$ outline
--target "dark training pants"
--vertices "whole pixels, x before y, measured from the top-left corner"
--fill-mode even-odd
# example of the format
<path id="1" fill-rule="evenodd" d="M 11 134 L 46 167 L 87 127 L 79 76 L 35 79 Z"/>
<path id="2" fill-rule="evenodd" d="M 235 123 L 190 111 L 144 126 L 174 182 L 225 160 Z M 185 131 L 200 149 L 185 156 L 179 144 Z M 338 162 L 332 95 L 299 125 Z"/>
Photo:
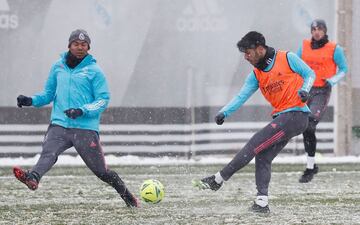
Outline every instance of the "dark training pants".
<path id="1" fill-rule="evenodd" d="M 39 174 L 40 178 L 48 171 L 49 171 L 56 162 L 59 155 L 69 148 L 73 146 L 81 157 L 87 166 L 98 178 L 114 187 L 123 199 L 129 193 L 125 185 L 118 175 L 115 171 L 108 170 L 105 161 L 103 152 L 101 147 L 98 133 L 95 131 L 82 129 L 66 128 L 56 125 L 50 125 L 45 136 L 43 144 L 43 149 L 40 157 L 36 165 L 30 170 Z"/>
<path id="2" fill-rule="evenodd" d="M 315 133 L 317 124 L 319 123 L 325 113 L 330 98 L 331 92 L 331 87 L 325 87 L 321 88 L 313 87 L 310 91 L 310 97 L 307 103 L 312 113 L 309 116 L 309 124 L 307 128 L 303 134 L 303 139 L 305 150 L 309 156 L 313 157 L 315 156 L 317 141 Z"/>
<path id="3" fill-rule="evenodd" d="M 258 192 L 257 195 L 268 195 L 268 188 L 271 176 L 271 165 L 272 161 L 277 155 L 286 145 L 291 138 L 302 133 L 306 128 L 308 124 L 308 119 L 309 113 L 297 111 L 282 113 L 275 118 L 266 126 L 255 134 L 248 142 L 235 156 L 230 163 L 223 168 L 220 173 L 224 180 L 228 180 L 232 175 L 246 165 L 255 157 L 255 166 L 256 170 L 255 172 L 256 184 Z"/>

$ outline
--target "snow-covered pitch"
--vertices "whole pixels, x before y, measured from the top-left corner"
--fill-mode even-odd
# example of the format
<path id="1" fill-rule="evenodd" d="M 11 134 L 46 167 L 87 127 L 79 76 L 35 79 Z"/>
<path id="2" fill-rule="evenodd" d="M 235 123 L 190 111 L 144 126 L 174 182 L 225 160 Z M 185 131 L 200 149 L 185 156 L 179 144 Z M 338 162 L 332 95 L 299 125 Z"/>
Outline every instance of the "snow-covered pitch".
<path id="1" fill-rule="evenodd" d="M 358 224 L 360 220 L 360 192 L 359 188 L 360 174 L 360 163 L 353 163 L 319 164 L 320 171 L 310 184 L 298 184 L 298 179 L 304 168 L 304 164 L 273 164 L 273 172 L 270 187 L 270 204 L 271 214 L 265 217 L 248 211 L 255 196 L 254 165 L 250 164 L 240 172 L 236 174 L 217 192 L 196 190 L 191 184 L 191 179 L 209 175 L 221 168 L 222 164 L 212 165 L 187 164 L 169 165 L 115 165 L 111 166 L 123 179 L 134 193 L 138 195 L 140 186 L 143 180 L 151 178 L 160 180 L 165 185 L 165 196 L 162 202 L 156 205 L 143 203 L 140 209 L 128 209 L 114 189 L 99 180 L 85 166 L 55 166 L 48 174 L 44 176 L 38 189 L 34 192 L 29 190 L 12 176 L 10 167 L 0 167 L 0 224 L 134 224 L 285 224 Z"/>

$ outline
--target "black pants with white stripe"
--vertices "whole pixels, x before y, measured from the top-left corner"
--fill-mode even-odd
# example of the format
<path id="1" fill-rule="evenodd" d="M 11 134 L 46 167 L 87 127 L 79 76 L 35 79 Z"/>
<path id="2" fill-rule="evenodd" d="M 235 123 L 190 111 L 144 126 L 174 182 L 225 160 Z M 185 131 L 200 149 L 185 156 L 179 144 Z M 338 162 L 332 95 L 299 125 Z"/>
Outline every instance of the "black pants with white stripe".
<path id="1" fill-rule="evenodd" d="M 293 111 L 280 114 L 275 118 L 266 126 L 256 133 L 247 143 L 235 156 L 230 163 L 223 168 L 220 173 L 224 180 L 228 180 L 233 174 L 245 166 L 255 157 L 255 161 L 256 173 L 255 171 L 256 184 L 258 192 L 257 195 L 268 195 L 268 188 L 271 176 L 271 165 L 272 161 L 285 146 L 291 138 L 302 133 L 307 127 L 309 113 L 306 113 L 298 111 Z"/>
<path id="2" fill-rule="evenodd" d="M 317 142 L 316 133 L 316 127 L 324 115 L 326 111 L 327 107 L 331 94 L 331 89 L 333 89 L 329 86 L 327 87 L 323 87 L 319 88 L 314 86 L 310 91 L 310 97 L 307 103 L 311 111 L 309 118 L 309 123 L 307 128 L 303 134 L 303 139 L 305 150 L 310 158 L 315 156 Z"/>
<path id="3" fill-rule="evenodd" d="M 31 170 L 40 175 L 40 178 L 53 167 L 56 162 L 59 155 L 71 147 L 74 147 L 89 169 L 99 178 L 103 181 L 111 185 L 121 196 L 123 198 L 129 194 L 125 185 L 117 173 L 108 169 L 105 160 L 103 151 L 99 139 L 99 135 L 96 131 L 90 130 L 70 128 L 65 128 L 61 126 L 51 124 L 48 129 L 43 142 L 41 155 L 37 163 Z"/>

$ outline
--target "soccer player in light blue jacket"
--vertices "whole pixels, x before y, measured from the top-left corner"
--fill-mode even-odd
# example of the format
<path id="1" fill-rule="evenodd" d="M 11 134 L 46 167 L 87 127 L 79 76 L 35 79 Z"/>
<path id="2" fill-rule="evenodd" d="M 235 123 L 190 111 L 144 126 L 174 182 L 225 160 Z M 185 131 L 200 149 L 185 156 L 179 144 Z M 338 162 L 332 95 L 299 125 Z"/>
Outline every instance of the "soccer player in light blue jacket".
<path id="1" fill-rule="evenodd" d="M 91 41 L 87 32 L 83 30 L 79 29 L 72 32 L 70 36 L 68 45 L 69 51 L 61 55 L 61 57 L 52 67 L 43 91 L 30 97 L 19 95 L 17 99 L 17 107 L 28 106 L 42 107 L 53 102 L 50 125 L 45 136 L 41 155 L 35 166 L 27 172 L 19 167 L 14 167 L 13 171 L 16 178 L 27 186 L 30 190 L 37 190 L 39 182 L 43 175 L 52 168 L 60 154 L 70 147 L 74 147 L 85 163 L 94 174 L 103 181 L 115 188 L 128 207 L 139 207 L 139 201 L 127 188 L 117 173 L 108 169 L 104 157 L 99 138 L 99 126 L 101 114 L 107 107 L 110 97 L 108 87 L 105 76 L 93 57 L 88 53 Z"/>

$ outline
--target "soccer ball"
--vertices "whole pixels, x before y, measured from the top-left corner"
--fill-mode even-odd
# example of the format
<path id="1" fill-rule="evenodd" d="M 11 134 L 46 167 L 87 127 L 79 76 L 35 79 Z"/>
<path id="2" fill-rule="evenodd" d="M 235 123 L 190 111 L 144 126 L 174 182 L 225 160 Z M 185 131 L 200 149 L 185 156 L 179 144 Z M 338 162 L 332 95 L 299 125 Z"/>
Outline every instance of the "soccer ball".
<path id="1" fill-rule="evenodd" d="M 140 191 L 140 195 L 142 200 L 148 203 L 152 203 L 154 204 L 158 203 L 163 199 L 164 195 L 164 187 L 162 183 L 157 180 L 153 179 L 147 179 L 149 180 L 145 180 L 141 186 Z"/>

